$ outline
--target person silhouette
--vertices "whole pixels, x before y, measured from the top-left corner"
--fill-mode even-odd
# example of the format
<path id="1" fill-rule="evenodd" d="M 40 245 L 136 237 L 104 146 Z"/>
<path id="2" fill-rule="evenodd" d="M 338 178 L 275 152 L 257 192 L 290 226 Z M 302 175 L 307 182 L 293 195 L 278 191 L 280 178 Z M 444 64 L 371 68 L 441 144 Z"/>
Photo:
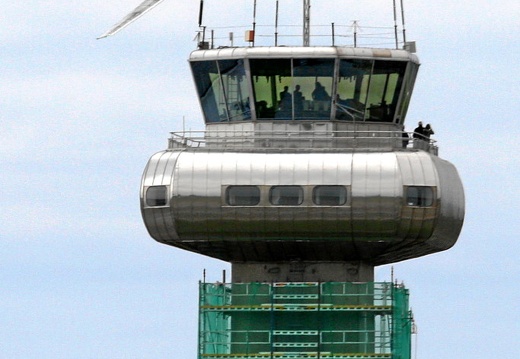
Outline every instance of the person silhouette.
<path id="1" fill-rule="evenodd" d="M 402 146 L 403 148 L 407 148 L 407 147 L 409 143 L 409 134 L 405 131 L 403 131 L 402 134 Z"/>
<path id="2" fill-rule="evenodd" d="M 298 111 L 302 111 L 303 109 L 303 104 L 304 98 L 300 90 L 300 85 L 296 85 L 295 88 L 294 92 L 293 90 L 293 95 L 295 110 Z"/>
<path id="3" fill-rule="evenodd" d="M 330 100 L 330 97 L 323 86 L 322 86 L 320 82 L 316 82 L 314 91 L 312 92 L 312 96 L 313 100 L 318 101 L 326 101 Z"/>
<path id="4" fill-rule="evenodd" d="M 413 138 L 416 139 L 424 140 L 425 139 L 425 135 L 424 131 L 425 129 L 421 121 L 418 122 L 418 127 L 417 127 L 414 129 Z"/>
<path id="5" fill-rule="evenodd" d="M 284 86 L 284 90 L 281 92 L 280 93 L 280 103 L 279 105 L 281 110 L 288 110 L 291 108 L 292 102 L 292 96 L 288 90 L 289 89 L 288 86 Z"/>
<path id="6" fill-rule="evenodd" d="M 423 134 L 426 139 L 430 139 L 430 136 L 434 134 L 434 132 L 430 124 L 427 124 L 423 131 Z"/>

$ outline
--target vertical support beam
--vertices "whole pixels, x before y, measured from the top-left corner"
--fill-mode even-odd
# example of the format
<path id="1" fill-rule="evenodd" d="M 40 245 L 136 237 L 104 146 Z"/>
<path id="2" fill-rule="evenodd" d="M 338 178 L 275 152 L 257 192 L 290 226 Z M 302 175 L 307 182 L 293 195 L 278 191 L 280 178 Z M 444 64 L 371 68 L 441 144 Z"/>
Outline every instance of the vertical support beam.
<path id="1" fill-rule="evenodd" d="M 310 0 L 303 0 L 303 46 L 306 47 L 310 46 Z"/>

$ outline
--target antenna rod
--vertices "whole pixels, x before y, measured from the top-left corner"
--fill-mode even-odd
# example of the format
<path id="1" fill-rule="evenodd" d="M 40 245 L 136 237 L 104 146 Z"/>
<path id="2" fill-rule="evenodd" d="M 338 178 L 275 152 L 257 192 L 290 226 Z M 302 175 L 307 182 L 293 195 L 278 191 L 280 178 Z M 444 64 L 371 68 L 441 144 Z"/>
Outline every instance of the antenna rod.
<path id="1" fill-rule="evenodd" d="M 403 0 L 400 1 L 401 5 L 401 14 L 402 18 L 403 34 L 403 43 L 406 44 L 406 35 L 405 22 L 404 9 Z"/>
<path id="2" fill-rule="evenodd" d="M 334 23 L 331 24 L 332 32 L 332 46 L 335 46 L 335 30 Z"/>
<path id="3" fill-rule="evenodd" d="M 303 46 L 310 46 L 310 0 L 304 0 L 303 3 Z"/>
<path id="4" fill-rule="evenodd" d="M 358 25 L 357 20 L 354 20 L 353 23 L 352 27 L 353 29 L 353 34 L 354 46 L 356 49 L 357 45 L 357 33 Z"/>
<path id="5" fill-rule="evenodd" d="M 204 1 L 204 0 L 201 0 L 200 3 L 199 15 L 198 24 L 200 28 L 202 24 L 203 13 Z"/>
<path id="6" fill-rule="evenodd" d="M 396 2 L 396 0 L 393 0 L 393 6 L 394 24 L 394 28 L 395 44 L 397 50 L 398 48 L 398 37 L 397 20 Z"/>
<path id="7" fill-rule="evenodd" d="M 254 0 L 253 17 L 253 40 L 252 44 L 254 48 L 256 36 L 256 16 L 257 2 L 258 1 Z"/>
<path id="8" fill-rule="evenodd" d="M 275 23 L 275 46 L 277 46 L 278 40 L 278 18 L 279 4 L 279 0 L 276 0 L 276 6 Z"/>

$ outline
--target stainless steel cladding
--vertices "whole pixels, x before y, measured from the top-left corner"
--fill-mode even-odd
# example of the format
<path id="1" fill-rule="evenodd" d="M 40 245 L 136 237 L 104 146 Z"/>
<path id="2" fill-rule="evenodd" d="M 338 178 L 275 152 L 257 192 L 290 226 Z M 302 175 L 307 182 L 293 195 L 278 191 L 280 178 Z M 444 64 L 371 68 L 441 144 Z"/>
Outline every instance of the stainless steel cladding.
<path id="1" fill-rule="evenodd" d="M 377 265 L 399 261 L 448 249 L 455 243 L 462 227 L 464 215 L 464 196 L 461 182 L 455 168 L 452 164 L 424 151 L 352 152 L 336 152 L 320 153 L 304 152 L 212 151 L 207 149 L 189 150 L 169 150 L 157 153 L 150 159 L 143 176 L 141 190 L 141 208 L 145 224 L 152 237 L 160 242 L 232 262 L 251 261 L 268 262 L 293 260 L 322 261 L 363 260 Z"/>

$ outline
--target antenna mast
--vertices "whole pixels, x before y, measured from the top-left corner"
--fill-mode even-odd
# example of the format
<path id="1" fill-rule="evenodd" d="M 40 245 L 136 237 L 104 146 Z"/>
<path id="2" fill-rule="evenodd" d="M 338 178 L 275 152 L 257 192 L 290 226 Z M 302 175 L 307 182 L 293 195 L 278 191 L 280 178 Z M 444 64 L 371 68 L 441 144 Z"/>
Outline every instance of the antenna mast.
<path id="1" fill-rule="evenodd" d="M 254 47 L 255 43 L 256 33 L 256 16 L 257 2 L 258 1 L 254 0 L 253 17 L 253 40 L 252 44 Z"/>
<path id="2" fill-rule="evenodd" d="M 275 46 L 278 46 L 278 23 L 279 5 L 279 0 L 276 0 L 276 5 L 275 22 Z"/>
<path id="3" fill-rule="evenodd" d="M 406 35 L 405 24 L 404 9 L 403 0 L 400 0 L 401 6 L 401 13 L 402 21 L 403 31 L 402 29 L 403 35 L 403 44 L 407 45 L 406 44 Z"/>
<path id="4" fill-rule="evenodd" d="M 199 15 L 198 23 L 199 27 L 200 28 L 202 24 L 203 13 L 204 1 L 205 0 L 201 0 L 200 2 Z"/>
<path id="5" fill-rule="evenodd" d="M 303 0 L 303 46 L 310 46 L 310 0 Z"/>
<path id="6" fill-rule="evenodd" d="M 396 0 L 393 0 L 393 7 L 394 23 L 394 27 L 395 45 L 396 49 L 398 49 L 398 38 L 397 19 L 397 15 L 396 4 Z"/>

